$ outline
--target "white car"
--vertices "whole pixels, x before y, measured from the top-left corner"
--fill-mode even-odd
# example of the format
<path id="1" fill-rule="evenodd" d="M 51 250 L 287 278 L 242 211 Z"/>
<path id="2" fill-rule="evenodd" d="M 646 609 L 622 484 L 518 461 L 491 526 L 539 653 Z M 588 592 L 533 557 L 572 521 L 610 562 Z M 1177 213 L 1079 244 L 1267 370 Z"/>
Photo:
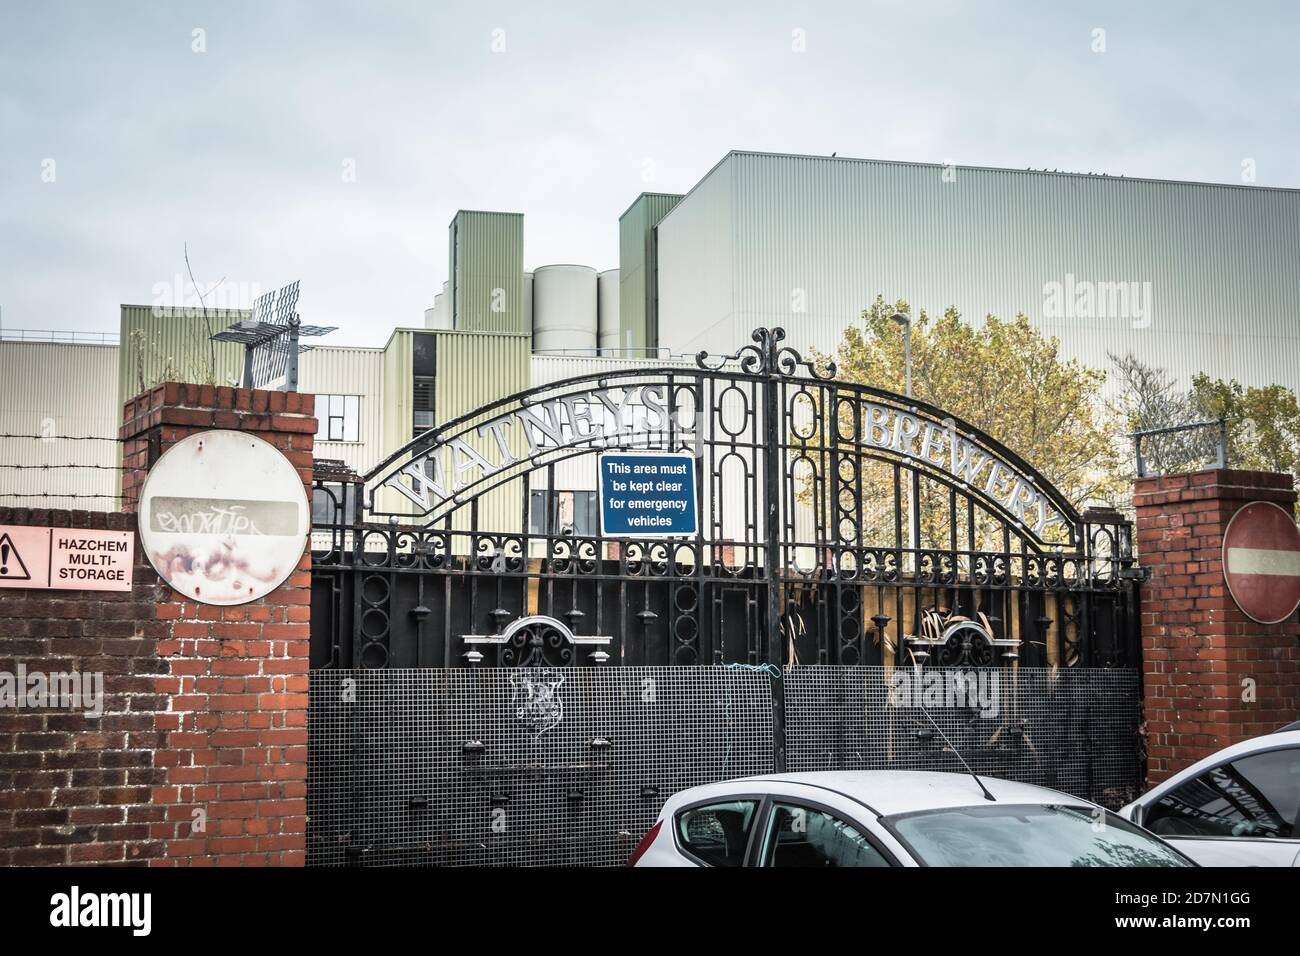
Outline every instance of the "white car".
<path id="1" fill-rule="evenodd" d="M 1204 866 L 1300 866 L 1300 729 L 1286 729 L 1230 746 L 1172 776 L 1121 810 L 1121 815 L 1155 833 Z"/>
<path id="2" fill-rule="evenodd" d="M 669 798 L 655 823 L 628 860 L 628 866 L 875 866 L 1194 866 L 1189 859 L 1153 835 L 1094 804 L 1050 789 L 970 774 L 911 771 L 830 771 L 756 776 L 691 788 Z"/>

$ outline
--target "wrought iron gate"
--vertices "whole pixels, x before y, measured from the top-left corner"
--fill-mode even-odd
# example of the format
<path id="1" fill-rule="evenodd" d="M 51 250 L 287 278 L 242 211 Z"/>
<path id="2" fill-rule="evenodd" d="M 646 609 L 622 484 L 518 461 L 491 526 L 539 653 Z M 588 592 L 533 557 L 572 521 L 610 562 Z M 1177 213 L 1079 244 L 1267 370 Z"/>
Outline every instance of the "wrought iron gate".
<path id="1" fill-rule="evenodd" d="M 728 357 L 698 356 L 693 366 L 635 367 L 538 386 L 421 435 L 363 477 L 317 462 L 314 509 L 309 829 L 314 862 L 611 862 L 674 788 L 752 770 L 947 766 L 912 712 L 885 699 L 892 668 L 923 663 L 928 671 L 973 668 L 1001 676 L 1012 708 L 990 724 L 955 708 L 937 716 L 982 771 L 1063 786 L 1090 798 L 1119 803 L 1139 783 L 1137 601 L 1130 526 L 1115 512 L 1079 512 L 1035 470 L 992 437 L 923 402 L 837 379 L 784 346 L 776 328 Z M 659 539 L 614 537 L 589 520 L 601 453 L 632 450 L 692 454 L 699 518 L 694 535 Z M 663 712 L 636 702 L 637 680 L 666 671 L 682 673 L 679 698 Z M 583 718 L 546 736 L 565 681 Z M 488 822 L 509 803 L 515 828 L 503 837 Z"/>
<path id="2" fill-rule="evenodd" d="M 934 664 L 1137 667 L 1138 661 L 1131 528 L 1116 512 L 1078 512 L 1037 471 L 993 438 L 925 403 L 834 378 L 782 344 L 783 331 L 759 329 L 752 343 L 729 357 L 698 356 L 695 367 L 633 368 L 539 386 L 421 435 L 363 478 L 317 470 L 314 546 L 313 666 L 365 668 L 492 665 L 788 663 L 881 664 L 927 660 Z M 694 454 L 700 519 L 696 535 L 662 540 L 614 538 L 561 508 L 565 501 L 592 501 L 600 452 L 633 449 Z"/>

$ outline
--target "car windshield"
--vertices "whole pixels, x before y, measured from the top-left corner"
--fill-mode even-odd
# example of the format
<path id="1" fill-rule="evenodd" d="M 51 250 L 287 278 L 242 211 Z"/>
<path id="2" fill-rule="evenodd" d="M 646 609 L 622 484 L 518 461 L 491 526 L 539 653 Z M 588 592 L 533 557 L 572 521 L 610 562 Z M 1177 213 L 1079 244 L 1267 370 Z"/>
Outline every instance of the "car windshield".
<path id="1" fill-rule="evenodd" d="M 1115 814 L 1081 806 L 1040 804 L 1036 805 L 995 805 L 956 808 L 901 814 L 881 819 L 906 845 L 921 863 L 932 866 L 1177 867 L 1194 865 L 1171 847 Z"/>

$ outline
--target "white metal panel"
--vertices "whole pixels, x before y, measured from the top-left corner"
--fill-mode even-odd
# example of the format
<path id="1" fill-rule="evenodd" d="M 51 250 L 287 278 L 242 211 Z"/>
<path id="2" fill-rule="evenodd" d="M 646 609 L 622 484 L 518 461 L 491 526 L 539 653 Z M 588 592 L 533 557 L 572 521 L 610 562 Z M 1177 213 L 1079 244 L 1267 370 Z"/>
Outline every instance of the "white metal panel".
<path id="1" fill-rule="evenodd" d="M 644 368 L 676 367 L 695 368 L 694 360 L 683 357 L 669 359 L 628 359 L 593 356 L 559 356 L 534 354 L 531 359 L 530 387 L 536 387 L 569 378 L 602 373 L 610 374 Z"/>
<path id="2" fill-rule="evenodd" d="M 360 396 L 359 440 L 355 442 L 316 441 L 314 457 L 339 459 L 362 474 L 384 457 L 382 424 L 383 420 L 383 349 L 321 346 L 303 354 L 300 359 L 299 386 L 303 393 L 354 395 Z"/>
<path id="3" fill-rule="evenodd" d="M 734 314 L 733 287 L 733 265 L 735 258 L 734 161 L 729 156 L 679 201 L 657 226 L 658 345 L 685 353 L 703 348 L 730 353 L 739 345 L 730 340 L 716 348 L 709 344 L 731 339 L 731 320 Z"/>
<path id="4" fill-rule="evenodd" d="M 0 341 L 0 434 L 26 437 L 0 438 L 0 465 L 17 467 L 0 467 L 0 506 L 117 511 L 117 467 L 120 463 L 120 444 L 116 441 L 123 411 L 117 401 L 119 348 L 111 345 Z"/>
<path id="5" fill-rule="evenodd" d="M 1064 354 L 1102 369 L 1108 365 L 1106 352 L 1131 352 L 1186 381 L 1199 371 L 1252 384 L 1280 383 L 1300 388 L 1300 376 L 1290 358 L 1300 333 L 1300 191 L 1021 171 L 931 165 L 761 154 L 731 154 L 659 224 L 660 343 L 676 350 L 734 350 L 758 325 L 783 325 L 794 347 L 834 350 L 844 329 L 880 294 L 935 314 L 954 304 L 968 320 L 1025 313 L 1035 325 L 1060 338 Z M 1150 294 L 1150 309 L 1094 309 L 1086 316 L 1049 315 L 1051 283 L 1064 290 L 1082 283 L 1137 283 L 1139 295 Z"/>

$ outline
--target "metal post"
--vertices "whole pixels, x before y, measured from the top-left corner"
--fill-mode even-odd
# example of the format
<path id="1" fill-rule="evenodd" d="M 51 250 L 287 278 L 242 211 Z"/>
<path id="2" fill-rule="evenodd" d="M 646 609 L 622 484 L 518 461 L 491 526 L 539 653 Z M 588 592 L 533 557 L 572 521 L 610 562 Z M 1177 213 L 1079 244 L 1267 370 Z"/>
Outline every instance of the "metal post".
<path id="1" fill-rule="evenodd" d="M 296 392 L 298 388 L 299 327 L 301 322 L 296 314 L 289 318 L 289 330 L 287 334 L 288 344 L 287 362 L 285 371 L 286 377 L 284 391 Z"/>
<path id="2" fill-rule="evenodd" d="M 779 499 L 781 484 L 781 445 L 778 359 L 779 339 L 776 334 L 767 334 L 765 345 L 765 376 L 762 383 L 763 393 L 765 446 L 763 471 L 766 512 L 765 543 L 765 574 L 767 581 L 767 663 L 777 668 L 771 678 L 774 760 L 774 772 L 786 772 L 784 683 L 782 667 L 784 654 L 783 634 L 780 624 L 780 550 L 781 544 Z"/>
<path id="3" fill-rule="evenodd" d="M 913 396 L 912 379 L 911 331 L 911 325 L 909 320 L 904 327 L 905 351 L 905 394 L 909 399 Z"/>

